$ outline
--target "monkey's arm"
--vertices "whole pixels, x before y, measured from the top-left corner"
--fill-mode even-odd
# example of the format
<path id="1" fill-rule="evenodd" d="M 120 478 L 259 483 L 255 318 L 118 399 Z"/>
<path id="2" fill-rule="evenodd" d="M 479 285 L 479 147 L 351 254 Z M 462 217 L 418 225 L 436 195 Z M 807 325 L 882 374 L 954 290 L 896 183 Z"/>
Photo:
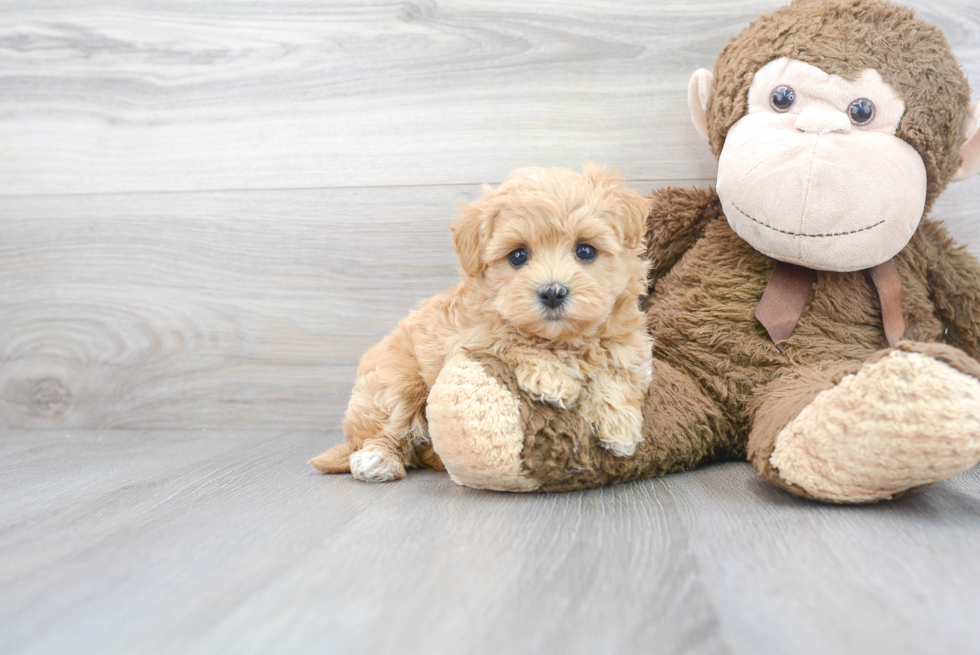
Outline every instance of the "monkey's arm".
<path id="1" fill-rule="evenodd" d="M 647 223 L 647 256 L 651 264 L 649 279 L 651 283 L 673 267 L 680 258 L 698 239 L 707 223 L 723 215 L 717 195 L 713 189 L 667 187 L 655 190 L 652 194 L 652 207 Z"/>
<path id="2" fill-rule="evenodd" d="M 965 247 L 955 243 L 944 227 L 929 219 L 923 219 L 916 234 L 924 239 L 922 251 L 925 256 L 926 273 L 938 315 L 948 330 L 947 342 L 963 350 L 973 358 L 980 358 L 980 263 Z"/>

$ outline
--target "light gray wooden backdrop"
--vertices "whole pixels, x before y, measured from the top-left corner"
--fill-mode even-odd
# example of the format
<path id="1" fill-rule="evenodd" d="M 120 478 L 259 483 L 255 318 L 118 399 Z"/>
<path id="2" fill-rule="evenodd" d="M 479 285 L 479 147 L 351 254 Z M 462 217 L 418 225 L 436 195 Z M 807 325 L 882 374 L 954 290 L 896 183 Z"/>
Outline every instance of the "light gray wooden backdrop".
<path id="1" fill-rule="evenodd" d="M 443 473 L 413 471 L 403 482 L 376 486 L 314 472 L 304 460 L 341 437 L 339 423 L 359 355 L 420 300 L 454 283 L 456 263 L 447 228 L 458 206 L 520 165 L 577 166 L 588 159 L 623 167 L 633 188 L 712 184 L 716 164 L 687 120 L 686 83 L 693 69 L 710 66 L 729 36 L 781 0 L 655 1 L 332 2 L 323 0 L 130 0 L 126 1 L 0 0 L 0 653 L 504 653 L 977 653 L 980 635 L 980 468 L 907 498 L 873 507 L 835 507 L 806 502 L 760 482 L 746 463 L 727 463 L 658 479 L 574 493 L 531 496 L 486 493 L 455 486 Z M 975 0 L 910 1 L 922 17 L 942 25 L 980 98 L 980 4 Z M 952 186 L 934 209 L 979 254 L 980 179 Z"/>
<path id="2" fill-rule="evenodd" d="M 715 173 L 715 162 L 690 125 L 686 103 L 687 78 L 697 67 L 709 67 L 729 36 L 780 0 L 488 2 L 139 1 L 90 3 L 50 0 L 9 0 L 0 4 L 0 426 L 40 428 L 288 426 L 313 428 L 336 424 L 359 356 L 418 301 L 453 284 L 456 263 L 447 228 L 459 204 L 521 165 L 576 166 L 589 159 L 621 167 L 638 191 L 669 183 L 709 185 Z M 980 5 L 974 0 L 908 3 L 945 30 L 975 88 L 980 89 Z M 935 209 L 961 238 L 980 245 L 975 209 L 980 179 L 952 187 Z"/>

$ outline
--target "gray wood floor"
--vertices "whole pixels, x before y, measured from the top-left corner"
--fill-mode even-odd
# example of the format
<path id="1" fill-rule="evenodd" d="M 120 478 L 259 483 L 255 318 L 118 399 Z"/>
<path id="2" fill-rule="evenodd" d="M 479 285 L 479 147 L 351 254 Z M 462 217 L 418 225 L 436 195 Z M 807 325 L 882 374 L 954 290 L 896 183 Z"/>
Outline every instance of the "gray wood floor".
<path id="1" fill-rule="evenodd" d="M 457 264 L 446 228 L 458 206 L 520 165 L 573 166 L 590 159 L 623 167 L 633 188 L 712 184 L 716 164 L 689 122 L 685 87 L 693 69 L 710 66 L 730 35 L 783 0 L 424 1 L 223 0 L 219 2 L 8 0 L 0 3 L 0 653 L 631 653 L 980 653 L 980 469 L 891 504 L 854 508 L 821 506 L 790 497 L 759 482 L 745 463 L 720 464 L 682 475 L 579 493 L 525 497 L 460 489 L 441 473 L 415 472 L 399 484 L 370 485 L 314 473 L 305 459 L 340 439 L 338 425 L 359 356 L 416 303 L 454 283 Z M 978 97 L 980 86 L 980 5 L 974 0 L 909 0 L 908 4 L 944 29 Z M 980 177 L 951 187 L 933 210 L 961 241 L 980 254 Z"/>
<path id="2" fill-rule="evenodd" d="M 340 434 L 309 431 L 10 431 L 0 443 L 0 653 L 265 653 L 280 652 L 381 653 L 976 653 L 980 630 L 980 468 L 900 501 L 869 507 L 827 507 L 789 496 L 760 482 L 744 462 L 715 465 L 687 474 L 576 493 L 527 496 L 476 491 L 456 486 L 443 474 L 417 470 L 399 483 L 370 484 L 312 472 L 303 459 Z"/>

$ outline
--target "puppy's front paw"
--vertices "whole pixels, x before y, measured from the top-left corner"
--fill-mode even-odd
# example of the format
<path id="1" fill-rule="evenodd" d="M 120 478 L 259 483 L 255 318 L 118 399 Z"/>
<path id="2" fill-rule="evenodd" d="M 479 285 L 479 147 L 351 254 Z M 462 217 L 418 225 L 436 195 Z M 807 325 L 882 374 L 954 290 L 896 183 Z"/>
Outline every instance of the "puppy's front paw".
<path id="1" fill-rule="evenodd" d="M 541 359 L 523 363 L 517 366 L 515 370 L 518 386 L 537 400 L 563 409 L 567 409 L 575 404 L 581 392 L 581 384 L 573 378 L 567 367 L 559 362 Z"/>
<path id="2" fill-rule="evenodd" d="M 385 450 L 367 447 L 350 455 L 350 470 L 354 478 L 368 482 L 384 482 L 397 480 L 405 477 L 406 472 L 403 462 L 395 455 Z"/>
<path id="3" fill-rule="evenodd" d="M 616 408 L 600 401 L 583 409 L 583 414 L 592 426 L 593 432 L 598 438 L 601 445 L 615 455 L 621 457 L 632 456 L 635 452 L 638 444 L 643 441 L 642 430 L 642 415 L 639 408 L 629 405 Z"/>

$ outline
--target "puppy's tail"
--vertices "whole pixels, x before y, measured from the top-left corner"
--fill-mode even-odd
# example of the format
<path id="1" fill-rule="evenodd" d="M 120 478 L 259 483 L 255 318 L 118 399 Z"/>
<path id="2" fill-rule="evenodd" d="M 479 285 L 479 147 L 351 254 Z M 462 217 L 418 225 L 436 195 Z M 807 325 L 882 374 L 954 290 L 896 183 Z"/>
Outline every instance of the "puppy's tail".
<path id="1" fill-rule="evenodd" d="M 346 443 L 340 443 L 308 461 L 316 468 L 323 473 L 350 473 L 350 468 L 349 458 L 352 452 L 350 445 Z"/>

